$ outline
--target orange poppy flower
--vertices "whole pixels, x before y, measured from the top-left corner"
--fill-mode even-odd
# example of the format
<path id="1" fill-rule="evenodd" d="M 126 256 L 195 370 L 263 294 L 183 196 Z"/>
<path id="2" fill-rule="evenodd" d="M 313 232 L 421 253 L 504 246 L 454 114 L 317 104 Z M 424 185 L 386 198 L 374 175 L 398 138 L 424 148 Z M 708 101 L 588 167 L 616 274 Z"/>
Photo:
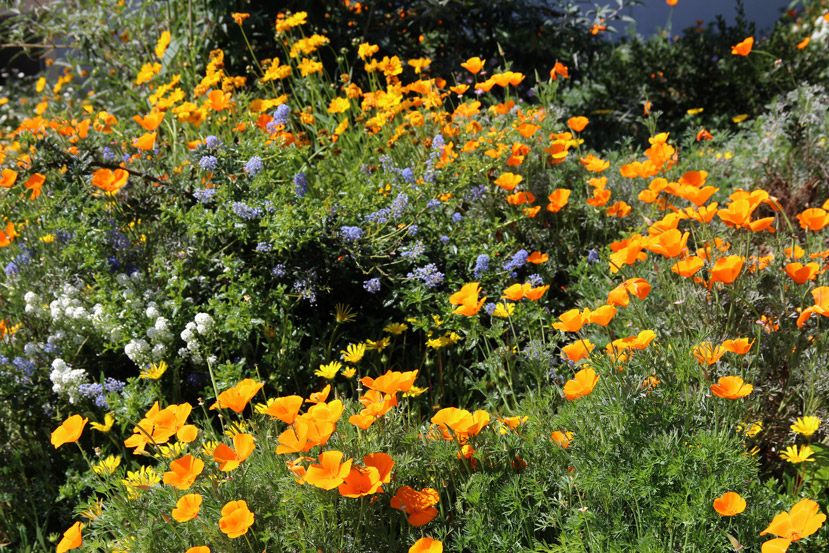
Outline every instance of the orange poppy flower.
<path id="1" fill-rule="evenodd" d="M 523 179 L 522 175 L 517 175 L 510 172 L 501 174 L 495 181 L 494 180 L 495 184 L 507 191 L 512 191 Z"/>
<path id="2" fill-rule="evenodd" d="M 339 493 L 344 497 L 350 497 L 355 498 L 362 497 L 383 491 L 382 488 L 382 483 L 379 478 L 379 474 L 377 469 L 373 467 L 363 467 L 352 465 L 348 474 L 344 479 L 343 483 L 338 486 Z"/>
<path id="3" fill-rule="evenodd" d="M 652 252 L 657 253 L 669 258 L 677 257 L 688 251 L 686 246 L 689 236 L 689 232 L 682 233 L 678 229 L 674 228 L 666 231 L 656 236 L 644 247 Z"/>
<path id="4" fill-rule="evenodd" d="M 0 175 L 0 187 L 9 188 L 15 183 L 18 176 L 18 173 L 13 170 L 9 169 L 3 169 Z"/>
<path id="5" fill-rule="evenodd" d="M 574 308 L 566 312 L 559 316 L 560 322 L 553 323 L 553 327 L 564 332 L 577 332 L 581 329 L 583 325 L 589 323 L 590 309 L 585 309 L 584 311 Z"/>
<path id="6" fill-rule="evenodd" d="M 704 264 L 703 259 L 697 256 L 692 256 L 678 262 L 671 267 L 671 270 L 683 277 L 687 278 L 692 276 L 700 270 Z"/>
<path id="7" fill-rule="evenodd" d="M 822 286 L 816 288 L 811 291 L 815 304 L 803 310 L 797 320 L 797 326 L 802 328 L 804 325 L 806 320 L 814 313 L 824 316 L 829 317 L 829 286 Z"/>
<path id="8" fill-rule="evenodd" d="M 786 265 L 785 270 L 786 274 L 794 281 L 798 284 L 803 284 L 808 281 L 815 280 L 816 276 L 821 273 L 819 264 L 815 262 L 811 262 L 804 265 L 799 262 L 794 262 Z"/>
<path id="9" fill-rule="evenodd" d="M 620 218 L 625 217 L 631 213 L 632 207 L 623 201 L 617 201 L 606 210 L 606 215 L 609 216 L 619 217 Z"/>
<path id="10" fill-rule="evenodd" d="M 534 251 L 527 257 L 526 261 L 530 263 L 537 264 L 541 264 L 546 262 L 549 258 L 548 254 L 543 254 L 539 251 Z"/>
<path id="11" fill-rule="evenodd" d="M 609 162 L 596 157 L 591 154 L 584 158 L 580 158 L 580 161 L 587 171 L 599 173 L 603 171 L 608 168 L 610 164 Z"/>
<path id="12" fill-rule="evenodd" d="M 738 339 L 730 340 L 725 340 L 720 347 L 725 350 L 740 355 L 746 354 L 751 348 L 755 340 L 749 341 L 749 338 L 740 338 Z"/>
<path id="13" fill-rule="evenodd" d="M 731 51 L 731 55 L 748 56 L 753 46 L 754 42 L 754 37 L 748 37 L 736 45 L 732 47 Z"/>
<path id="14" fill-rule="evenodd" d="M 562 346 L 562 351 L 570 361 L 576 362 L 589 356 L 590 352 L 594 349 L 595 345 L 591 343 L 589 339 L 583 339 L 563 347 Z"/>
<path id="15" fill-rule="evenodd" d="M 700 207 L 698 210 L 690 207 L 686 208 L 683 212 L 690 218 L 704 224 L 709 223 L 717 213 L 718 203 L 714 203 L 704 207 Z"/>
<path id="16" fill-rule="evenodd" d="M 469 85 L 467 84 L 463 84 L 459 85 L 451 86 L 450 89 L 452 92 L 458 95 L 462 95 L 469 89 Z"/>
<path id="17" fill-rule="evenodd" d="M 573 433 L 569 432 L 553 431 L 551 436 L 553 440 L 557 443 L 564 449 L 568 448 L 573 437 Z"/>
<path id="18" fill-rule="evenodd" d="M 546 292 L 550 287 L 549 285 L 545 285 L 533 288 L 530 287 L 530 283 L 524 283 L 524 297 L 532 301 L 536 301 L 540 299 Z"/>
<path id="19" fill-rule="evenodd" d="M 732 283 L 738 276 L 742 268 L 745 261 L 745 257 L 734 255 L 718 259 L 711 271 L 711 283 L 718 282 L 722 282 L 726 284 Z"/>
<path id="20" fill-rule="evenodd" d="M 251 379 L 244 379 L 232 388 L 224 391 L 218 396 L 217 401 L 210 409 L 223 408 L 229 408 L 237 413 L 241 413 L 247 404 L 258 392 L 263 387 L 263 383 L 258 383 Z"/>
<path id="21" fill-rule="evenodd" d="M 343 453 L 339 451 L 333 450 L 320 453 L 319 458 L 320 463 L 309 466 L 306 472 L 305 481 L 309 484 L 323 489 L 330 490 L 337 487 L 344 482 L 345 477 L 350 473 L 352 462 L 351 458 L 341 464 Z"/>
<path id="22" fill-rule="evenodd" d="M 598 381 L 599 377 L 592 368 L 585 368 L 576 373 L 574 379 L 566 382 L 563 389 L 566 399 L 571 401 L 590 394 Z"/>
<path id="23" fill-rule="evenodd" d="M 76 414 L 69 417 L 57 428 L 51 434 L 51 442 L 55 449 L 66 443 L 72 443 L 77 442 L 81 435 L 85 426 L 89 419 Z"/>
<path id="24" fill-rule="evenodd" d="M 627 280 L 620 284 L 609 293 L 607 303 L 610 305 L 626 307 L 629 303 L 629 293 L 631 293 L 639 299 L 644 300 L 649 294 L 651 290 L 651 285 L 643 279 L 635 277 Z"/>
<path id="25" fill-rule="evenodd" d="M 605 205 L 609 200 L 612 192 L 608 189 L 594 189 L 592 198 L 587 199 L 587 203 L 592 206 L 597 207 L 601 207 Z"/>
<path id="26" fill-rule="evenodd" d="M 797 218 L 802 228 L 814 231 L 816 232 L 829 225 L 829 212 L 821 208 L 810 208 L 797 215 Z"/>
<path id="27" fill-rule="evenodd" d="M 711 391 L 715 396 L 727 399 L 736 399 L 744 397 L 750 394 L 753 390 L 753 385 L 744 383 L 742 378 L 735 376 L 724 376 L 719 379 L 717 384 L 711 384 Z"/>
<path id="28" fill-rule="evenodd" d="M 61 540 L 57 546 L 56 553 L 63 553 L 69 550 L 79 548 L 82 544 L 83 541 L 81 532 L 84 525 L 78 521 L 73 524 L 70 528 L 65 531 Z"/>
<path id="29" fill-rule="evenodd" d="M 428 537 L 423 537 L 418 540 L 409 548 L 408 553 L 443 553 L 443 545 L 441 541 Z"/>
<path id="30" fill-rule="evenodd" d="M 140 137 L 133 140 L 133 146 L 139 149 L 147 151 L 152 150 L 154 146 L 157 133 L 154 132 L 150 133 L 146 133 Z"/>
<path id="31" fill-rule="evenodd" d="M 569 78 L 569 72 L 567 66 L 557 61 L 550 71 L 550 78 L 554 81 L 556 81 L 558 76 L 560 76 L 563 78 Z"/>
<path id="32" fill-rule="evenodd" d="M 449 300 L 452 305 L 460 306 L 454 310 L 452 314 L 459 314 L 467 316 L 473 316 L 478 313 L 486 299 L 486 297 L 480 300 L 477 299 L 481 289 L 479 283 L 473 282 L 463 286 L 460 291 L 455 293 L 450 296 Z"/>
<path id="33" fill-rule="evenodd" d="M 401 372 L 389 370 L 384 374 L 376 378 L 368 377 L 363 377 L 360 382 L 368 388 L 393 397 L 397 392 L 408 392 L 413 385 L 418 374 L 418 370 Z M 394 405 L 398 404 L 395 401 Z"/>
<path id="34" fill-rule="evenodd" d="M 540 126 L 525 122 L 517 127 L 517 131 L 525 138 L 530 138 L 537 130 L 541 128 Z"/>
<path id="35" fill-rule="evenodd" d="M 255 448 L 253 435 L 243 433 L 238 433 L 233 437 L 234 447 L 233 449 L 224 444 L 220 444 L 214 449 L 213 456 L 214 460 L 219 464 L 219 471 L 228 472 L 238 467 L 242 462 L 248 458 Z"/>
<path id="36" fill-rule="evenodd" d="M 164 473 L 163 478 L 163 482 L 180 490 L 186 490 L 194 483 L 195 479 L 204 469 L 204 462 L 200 459 L 196 458 L 191 455 L 187 455 L 183 457 L 175 460 L 170 463 L 170 471 Z"/>
<path id="37" fill-rule="evenodd" d="M 308 438 L 310 424 L 306 420 L 298 419 L 294 424 L 293 428 L 289 428 L 279 435 L 278 440 L 279 444 L 275 452 L 279 455 L 289 453 L 297 453 L 309 450 L 316 445 L 313 441 L 309 441 Z"/>
<path id="38" fill-rule="evenodd" d="M 535 201 L 535 197 L 532 193 L 523 191 L 511 195 L 506 198 L 507 203 L 514 205 L 522 205 L 526 203 L 532 203 Z"/>
<path id="39" fill-rule="evenodd" d="M 827 518 L 825 514 L 819 513 L 819 504 L 810 499 L 804 498 L 792 507 L 789 512 L 783 512 L 776 515 L 768 527 L 761 532 L 760 536 L 771 533 L 780 537 L 764 543 L 762 549 L 764 553 L 771 551 L 786 551 L 790 543 L 812 535 L 821 527 Z M 773 543 L 773 548 L 767 549 L 767 545 Z"/>
<path id="40" fill-rule="evenodd" d="M 322 403 L 326 401 L 328 396 L 330 392 L 331 387 L 330 384 L 324 387 L 322 391 L 312 393 L 306 401 L 308 403 Z"/>
<path id="41" fill-rule="evenodd" d="M 567 189 L 557 189 L 548 196 L 549 203 L 546 208 L 549 211 L 555 213 L 561 210 L 568 202 L 571 190 Z"/>
<path id="42" fill-rule="evenodd" d="M 0 230 L 0 247 L 6 247 L 10 245 L 18 234 L 16 233 L 14 224 L 10 220 L 6 226 L 6 231 Z"/>
<path id="43" fill-rule="evenodd" d="M 290 425 L 294 422 L 304 401 L 302 396 L 292 395 L 278 398 L 271 402 L 268 406 L 264 413 L 272 417 L 272 419 L 278 419 Z"/>
<path id="44" fill-rule="evenodd" d="M 250 17 L 250 13 L 242 13 L 234 12 L 236 13 L 231 13 L 231 16 L 236 23 L 236 24 L 241 26 L 242 25 L 244 20 Z"/>
<path id="45" fill-rule="evenodd" d="M 725 354 L 726 350 L 722 348 L 718 345 L 714 346 L 709 342 L 706 341 L 699 344 L 691 351 L 696 361 L 702 364 L 711 365 L 715 363 Z"/>
<path id="46" fill-rule="evenodd" d="M 92 184 L 108 193 L 114 193 L 121 189 L 127 182 L 130 173 L 123 169 L 117 169 L 113 171 L 109 169 L 98 169 L 93 173 Z"/>
<path id="47" fill-rule="evenodd" d="M 133 120 L 146 130 L 149 132 L 155 131 L 160 125 L 164 118 L 166 112 L 158 111 L 152 111 L 144 117 L 137 115 L 133 116 Z"/>
<path id="48" fill-rule="evenodd" d="M 589 312 L 589 322 L 592 324 L 597 324 L 604 327 L 610 322 L 617 313 L 617 309 L 610 305 L 604 305 L 599 308 Z"/>
<path id="49" fill-rule="evenodd" d="M 39 173 L 32 174 L 24 185 L 25 188 L 32 190 L 32 193 L 29 199 L 33 200 L 40 196 L 42 187 L 45 181 L 45 176 Z"/>
<path id="50" fill-rule="evenodd" d="M 230 538 L 236 538 L 246 534 L 248 530 L 254 523 L 254 515 L 248 508 L 246 501 L 242 500 L 228 502 L 222 509 L 219 524 L 220 530 Z"/>
<path id="51" fill-rule="evenodd" d="M 710 132 L 703 128 L 697 133 L 696 137 L 696 141 L 709 140 L 709 141 L 714 139 Z"/>
<path id="52" fill-rule="evenodd" d="M 810 43 L 811 37 L 807 36 L 800 42 L 796 45 L 796 48 L 800 50 L 805 49 L 808 45 Z"/>
<path id="53" fill-rule="evenodd" d="M 190 548 L 184 553 L 211 553 L 210 547 L 206 546 L 195 546 Z"/>
<path id="54" fill-rule="evenodd" d="M 181 523 L 194 519 L 198 516 L 202 502 L 202 496 L 197 493 L 183 495 L 177 502 L 176 506 L 171 513 L 174 520 Z"/>
<path id="55" fill-rule="evenodd" d="M 477 74 L 483 69 L 485 62 L 478 57 L 472 57 L 465 62 L 460 64 L 463 68 L 467 70 L 473 74 Z"/>
<path id="56" fill-rule="evenodd" d="M 432 506 L 438 504 L 440 496 L 438 492 L 431 488 L 425 488 L 420 492 L 408 486 L 403 486 L 399 488 L 390 502 L 391 507 L 405 512 L 408 516 L 408 521 L 412 526 L 419 527 L 425 525 L 436 517 L 438 513 L 437 509 Z"/>
<path id="57" fill-rule="evenodd" d="M 746 501 L 738 494 L 734 492 L 728 492 L 713 501 L 713 507 L 720 516 L 733 516 L 743 512 L 746 507 Z"/>
<path id="58" fill-rule="evenodd" d="M 567 124 L 569 128 L 576 132 L 582 132 L 589 122 L 589 119 L 583 116 L 576 117 L 572 117 L 568 119 Z"/>

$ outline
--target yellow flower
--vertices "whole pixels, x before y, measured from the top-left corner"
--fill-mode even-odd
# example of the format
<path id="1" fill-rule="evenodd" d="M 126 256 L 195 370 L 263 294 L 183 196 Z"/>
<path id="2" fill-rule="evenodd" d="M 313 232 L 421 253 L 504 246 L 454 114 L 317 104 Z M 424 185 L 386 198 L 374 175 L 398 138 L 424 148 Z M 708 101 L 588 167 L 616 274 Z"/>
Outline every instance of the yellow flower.
<path id="1" fill-rule="evenodd" d="M 381 351 L 387 347 L 390 343 L 390 337 L 386 336 L 376 341 L 366 340 L 367 349 Z"/>
<path id="2" fill-rule="evenodd" d="M 457 333 L 453 332 L 448 332 L 443 336 L 435 339 L 427 340 L 426 345 L 431 348 L 435 349 L 439 349 L 446 346 L 455 344 L 459 341 L 461 337 Z"/>
<path id="3" fill-rule="evenodd" d="M 244 20 L 251 16 L 250 15 L 249 13 L 231 13 L 231 16 L 237 24 L 241 26 L 242 25 Z"/>
<path id="4" fill-rule="evenodd" d="M 95 473 L 101 475 L 112 475 L 121 463 L 121 456 L 116 456 L 110 455 L 92 467 Z"/>
<path id="5" fill-rule="evenodd" d="M 104 433 L 109 432 L 112 428 L 115 420 L 112 414 L 106 412 L 104 419 L 104 424 L 94 422 L 90 423 L 90 428 Z"/>
<path id="6" fill-rule="evenodd" d="M 39 238 L 39 240 L 45 243 L 50 243 L 54 242 L 55 238 L 55 234 L 47 234 Z"/>
<path id="7" fill-rule="evenodd" d="M 422 394 L 428 390 L 427 386 L 422 388 L 421 387 L 413 386 L 407 392 L 403 393 L 403 397 L 416 397 Z"/>
<path id="8" fill-rule="evenodd" d="M 328 113 L 335 114 L 342 113 L 350 109 L 351 104 L 348 99 L 344 98 L 337 97 L 337 98 L 332 99 L 327 109 Z"/>
<path id="9" fill-rule="evenodd" d="M 244 421 L 238 421 L 231 423 L 225 428 L 224 435 L 232 439 L 234 437 L 238 434 L 246 433 L 250 433 L 250 428 L 248 424 Z"/>
<path id="10" fill-rule="evenodd" d="M 139 85 L 149 81 L 161 70 L 161 63 L 148 64 L 143 65 L 139 73 L 135 82 L 136 85 Z"/>
<path id="11" fill-rule="evenodd" d="M 319 369 L 315 371 L 314 375 L 322 377 L 326 379 L 334 379 L 339 371 L 342 367 L 341 363 L 337 361 L 333 361 L 326 365 L 320 365 Z"/>
<path id="12" fill-rule="evenodd" d="M 810 459 L 814 452 L 808 445 L 801 446 L 799 452 L 796 445 L 787 447 L 780 457 L 789 462 L 795 464 L 803 462 L 814 462 L 814 459 Z"/>
<path id="13" fill-rule="evenodd" d="M 341 350 L 342 359 L 348 363 L 358 363 L 363 357 L 365 353 L 366 349 L 365 344 L 349 344 L 346 350 Z"/>
<path id="14" fill-rule="evenodd" d="M 264 414 L 270 406 L 277 398 L 274 397 L 267 399 L 265 403 L 258 403 L 254 404 L 254 411 L 259 414 Z"/>
<path id="15" fill-rule="evenodd" d="M 103 500 L 99 498 L 93 503 L 89 504 L 89 506 L 86 510 L 81 512 L 79 515 L 91 521 L 96 519 L 100 517 L 103 513 Z"/>
<path id="16" fill-rule="evenodd" d="M 403 323 L 393 323 L 383 328 L 384 331 L 394 335 L 399 335 L 408 329 L 407 325 Z"/>
<path id="17" fill-rule="evenodd" d="M 362 60 L 364 60 L 369 57 L 373 55 L 379 51 L 379 46 L 366 43 L 361 43 L 358 48 L 358 54 Z"/>
<path id="18" fill-rule="evenodd" d="M 741 114 L 732 118 L 733 123 L 739 123 L 747 119 L 748 118 L 748 114 Z"/>
<path id="19" fill-rule="evenodd" d="M 805 416 L 797 419 L 795 423 L 790 426 L 791 430 L 796 433 L 806 436 L 812 436 L 818 429 L 821 423 L 821 419 L 815 416 Z"/>
<path id="20" fill-rule="evenodd" d="M 356 318 L 356 313 L 352 310 L 350 306 L 346 304 L 339 303 L 335 305 L 335 311 L 334 315 L 337 323 L 348 323 L 353 322 Z"/>
<path id="21" fill-rule="evenodd" d="M 506 318 L 510 317 L 514 314 L 515 308 L 515 304 L 513 303 L 506 304 L 502 303 L 497 303 L 495 309 L 492 314 L 493 317 Z"/>
<path id="22" fill-rule="evenodd" d="M 691 115 L 695 115 L 700 113 L 703 112 L 704 108 L 692 108 L 694 109 L 689 109 L 687 110 L 687 114 Z"/>
<path id="23" fill-rule="evenodd" d="M 341 374 L 345 377 L 350 379 L 351 378 L 356 374 L 356 368 L 352 367 L 347 367 L 341 371 Z"/>
<path id="24" fill-rule="evenodd" d="M 216 448 L 220 444 L 216 441 L 206 441 L 202 446 L 202 455 L 211 459 Z"/>
<path id="25" fill-rule="evenodd" d="M 186 448 L 186 444 L 181 442 L 177 442 L 173 444 L 161 445 L 158 448 L 158 452 L 153 455 L 153 457 L 158 458 L 170 458 L 182 456 Z"/>
<path id="26" fill-rule="evenodd" d="M 152 467 L 143 466 L 137 471 L 127 471 L 127 479 L 122 479 L 121 482 L 125 487 L 129 499 L 135 499 L 140 495 L 140 491 L 148 489 L 160 482 L 161 478 Z"/>
<path id="27" fill-rule="evenodd" d="M 162 361 L 156 364 L 154 363 L 143 369 L 141 369 L 139 376 L 143 379 L 158 380 L 164 373 L 168 367 L 166 362 Z"/>
<path id="28" fill-rule="evenodd" d="M 763 426 L 761 421 L 757 421 L 752 423 L 738 424 L 738 431 L 743 433 L 747 436 L 753 438 L 763 430 Z"/>
<path id="29" fill-rule="evenodd" d="M 163 58 L 165 52 L 170 42 L 171 36 L 171 32 L 164 30 L 160 36 L 155 49 L 155 54 L 159 59 Z"/>
<path id="30" fill-rule="evenodd" d="M 308 58 L 304 58 L 299 64 L 298 66 L 303 77 L 315 73 L 322 73 L 323 64 L 320 62 L 315 61 Z"/>

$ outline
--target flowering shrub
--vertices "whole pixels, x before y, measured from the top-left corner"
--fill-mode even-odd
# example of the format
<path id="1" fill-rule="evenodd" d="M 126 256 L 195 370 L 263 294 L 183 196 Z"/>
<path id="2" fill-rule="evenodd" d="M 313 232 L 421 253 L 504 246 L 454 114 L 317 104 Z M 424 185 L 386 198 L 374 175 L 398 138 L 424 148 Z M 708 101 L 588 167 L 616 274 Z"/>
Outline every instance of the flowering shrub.
<path id="1" fill-rule="evenodd" d="M 116 4 L 83 39 L 100 45 L 100 58 L 69 58 L 63 75 L 45 75 L 0 104 L 3 219 L 0 248 L 5 277 L 0 326 L 4 445 L 0 538 L 25 549 L 133 551 L 284 550 L 708 551 L 743 547 L 783 550 L 793 542 L 817 552 L 827 545 L 824 496 L 829 484 L 825 431 L 829 353 L 826 342 L 829 187 L 819 176 L 825 156 L 825 89 L 805 84 L 782 98 L 740 135 L 713 126 L 684 137 L 661 131 L 656 111 L 645 110 L 648 137 L 631 138 L 631 148 L 597 151 L 591 143 L 592 114 L 565 108 L 557 98 L 561 82 L 571 78 L 565 62 L 544 69 L 528 95 L 525 74 L 474 56 L 444 76 L 431 73 L 427 58 L 405 60 L 366 41 L 331 65 L 323 64 L 328 38 L 309 24 L 306 12 L 281 13 L 274 22 L 276 56 L 259 60 L 246 13 L 219 14 L 244 37 L 252 63 L 242 74 L 185 21 L 133 15 Z M 735 47 L 742 59 L 760 55 L 763 42 Z M 134 49 L 129 60 L 113 53 L 112 38 Z M 145 49 L 135 36 L 158 38 L 154 49 Z M 355 64 L 367 75 L 359 85 L 351 76 Z M 173 2 L 147 4 L 148 11 L 179 6 Z"/>

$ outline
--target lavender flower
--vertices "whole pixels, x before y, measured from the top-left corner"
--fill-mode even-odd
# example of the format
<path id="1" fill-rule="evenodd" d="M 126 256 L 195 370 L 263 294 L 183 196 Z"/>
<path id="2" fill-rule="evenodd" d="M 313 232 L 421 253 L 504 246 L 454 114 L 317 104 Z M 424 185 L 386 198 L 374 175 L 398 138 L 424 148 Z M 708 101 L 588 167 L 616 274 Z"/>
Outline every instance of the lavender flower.
<path id="1" fill-rule="evenodd" d="M 463 219 L 463 215 L 458 212 L 454 212 L 451 218 L 452 223 L 458 223 L 462 221 Z"/>
<path id="2" fill-rule="evenodd" d="M 270 243 L 266 242 L 259 242 L 257 245 L 255 250 L 256 252 L 265 253 L 272 251 L 272 247 L 273 247 Z"/>
<path id="3" fill-rule="evenodd" d="M 523 249 L 521 249 L 502 265 L 504 270 L 512 272 L 512 271 L 525 265 L 528 255 L 529 255 L 527 251 Z"/>
<path id="4" fill-rule="evenodd" d="M 286 125 L 291 111 L 289 106 L 285 104 L 280 104 L 276 109 L 273 114 L 274 119 L 273 123 L 277 125 Z"/>
<path id="5" fill-rule="evenodd" d="M 363 236 L 363 231 L 360 227 L 354 226 L 343 226 L 341 229 L 341 237 L 345 240 L 351 242 L 359 240 Z"/>
<path id="6" fill-rule="evenodd" d="M 595 263 L 599 262 L 599 254 L 597 250 L 593 249 L 592 249 L 588 251 L 587 261 L 590 263 Z"/>
<path id="7" fill-rule="evenodd" d="M 426 205 L 427 208 L 434 211 L 434 210 L 438 208 L 441 204 L 440 200 L 434 198 L 428 201 Z"/>
<path id="8" fill-rule="evenodd" d="M 211 203 L 214 199 L 216 189 L 210 188 L 212 189 L 197 189 L 193 194 L 197 201 L 202 204 L 206 205 Z"/>
<path id="9" fill-rule="evenodd" d="M 489 270 L 489 265 L 490 259 L 487 254 L 481 254 L 476 258 L 476 262 L 474 270 L 474 276 L 477 280 L 481 275 Z"/>
<path id="10" fill-rule="evenodd" d="M 292 181 L 294 185 L 294 191 L 297 198 L 304 198 L 308 191 L 308 178 L 303 172 L 295 174 Z"/>
<path id="11" fill-rule="evenodd" d="M 444 277 L 443 273 L 440 272 L 434 263 L 430 263 L 425 266 L 420 268 L 416 268 L 414 271 L 407 274 L 407 279 L 416 279 L 422 281 L 428 288 L 435 288 L 443 283 Z"/>
<path id="12" fill-rule="evenodd" d="M 222 142 L 214 135 L 208 135 L 205 139 L 205 146 L 210 149 L 215 149 L 221 146 Z"/>
<path id="13" fill-rule="evenodd" d="M 286 275 L 286 269 L 284 264 L 277 264 L 272 270 L 273 277 L 280 278 Z"/>
<path id="14" fill-rule="evenodd" d="M 423 243 L 419 241 L 415 244 L 407 248 L 403 248 L 400 254 L 402 258 L 414 260 L 421 256 L 425 251 L 425 247 Z"/>
<path id="15" fill-rule="evenodd" d="M 214 156 L 207 155 L 202 157 L 199 161 L 199 165 L 203 170 L 210 171 L 214 171 L 218 166 L 218 159 Z"/>
<path id="16" fill-rule="evenodd" d="M 363 288 L 367 291 L 372 294 L 376 293 L 380 290 L 381 286 L 380 282 L 378 278 L 371 278 L 373 279 L 366 280 L 363 284 Z"/>
<path id="17" fill-rule="evenodd" d="M 249 206 L 243 202 L 234 202 L 231 206 L 232 211 L 239 217 L 243 219 L 250 220 L 260 217 L 262 214 L 262 210 L 260 209 Z"/>
<path id="18" fill-rule="evenodd" d="M 246 174 L 252 178 L 256 176 L 263 168 L 263 162 L 259 156 L 252 156 L 246 163 L 244 167 Z"/>
<path id="19" fill-rule="evenodd" d="M 418 232 L 418 226 L 416 225 L 411 225 L 408 230 L 408 234 L 411 236 L 416 236 Z"/>

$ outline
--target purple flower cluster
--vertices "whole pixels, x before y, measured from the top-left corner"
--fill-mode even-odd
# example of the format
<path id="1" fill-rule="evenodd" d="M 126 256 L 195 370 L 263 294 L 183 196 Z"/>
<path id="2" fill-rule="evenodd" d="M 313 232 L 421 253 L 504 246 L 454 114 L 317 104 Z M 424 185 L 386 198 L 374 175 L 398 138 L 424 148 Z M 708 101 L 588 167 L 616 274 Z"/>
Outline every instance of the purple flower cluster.
<path id="1" fill-rule="evenodd" d="M 378 292 L 381 288 L 381 284 L 378 278 L 371 278 L 373 279 L 366 280 L 363 284 L 363 288 L 370 293 L 374 294 Z"/>
<path id="2" fill-rule="evenodd" d="M 202 156 L 199 161 L 199 165 L 203 170 L 210 171 L 214 171 L 218 166 L 218 159 L 214 156 L 210 155 Z"/>
<path id="3" fill-rule="evenodd" d="M 345 241 L 352 242 L 359 240 L 363 236 L 363 231 L 360 227 L 354 226 L 343 226 L 341 229 L 341 236 Z"/>
<path id="4" fill-rule="evenodd" d="M 251 220 L 260 217 L 263 213 L 261 209 L 252 207 L 243 202 L 234 202 L 231 206 L 231 210 L 239 217 L 246 220 Z"/>
<path id="5" fill-rule="evenodd" d="M 477 280 L 481 275 L 489 270 L 490 257 L 486 254 L 480 254 L 476 259 L 474 270 L 474 276 Z"/>
<path id="6" fill-rule="evenodd" d="M 295 175 L 292 180 L 294 187 L 294 191 L 297 198 L 304 198 L 308 191 L 308 178 L 304 173 L 300 172 Z"/>
<path id="7" fill-rule="evenodd" d="M 256 176 L 264 167 L 261 158 L 258 156 L 253 156 L 245 163 L 244 169 L 247 175 L 252 178 Z"/>
<path id="8" fill-rule="evenodd" d="M 444 274 L 440 272 L 434 263 L 429 263 L 423 267 L 417 268 L 414 271 L 407 274 L 407 278 L 419 280 L 425 284 L 428 288 L 435 288 L 443 283 L 444 278 Z"/>

